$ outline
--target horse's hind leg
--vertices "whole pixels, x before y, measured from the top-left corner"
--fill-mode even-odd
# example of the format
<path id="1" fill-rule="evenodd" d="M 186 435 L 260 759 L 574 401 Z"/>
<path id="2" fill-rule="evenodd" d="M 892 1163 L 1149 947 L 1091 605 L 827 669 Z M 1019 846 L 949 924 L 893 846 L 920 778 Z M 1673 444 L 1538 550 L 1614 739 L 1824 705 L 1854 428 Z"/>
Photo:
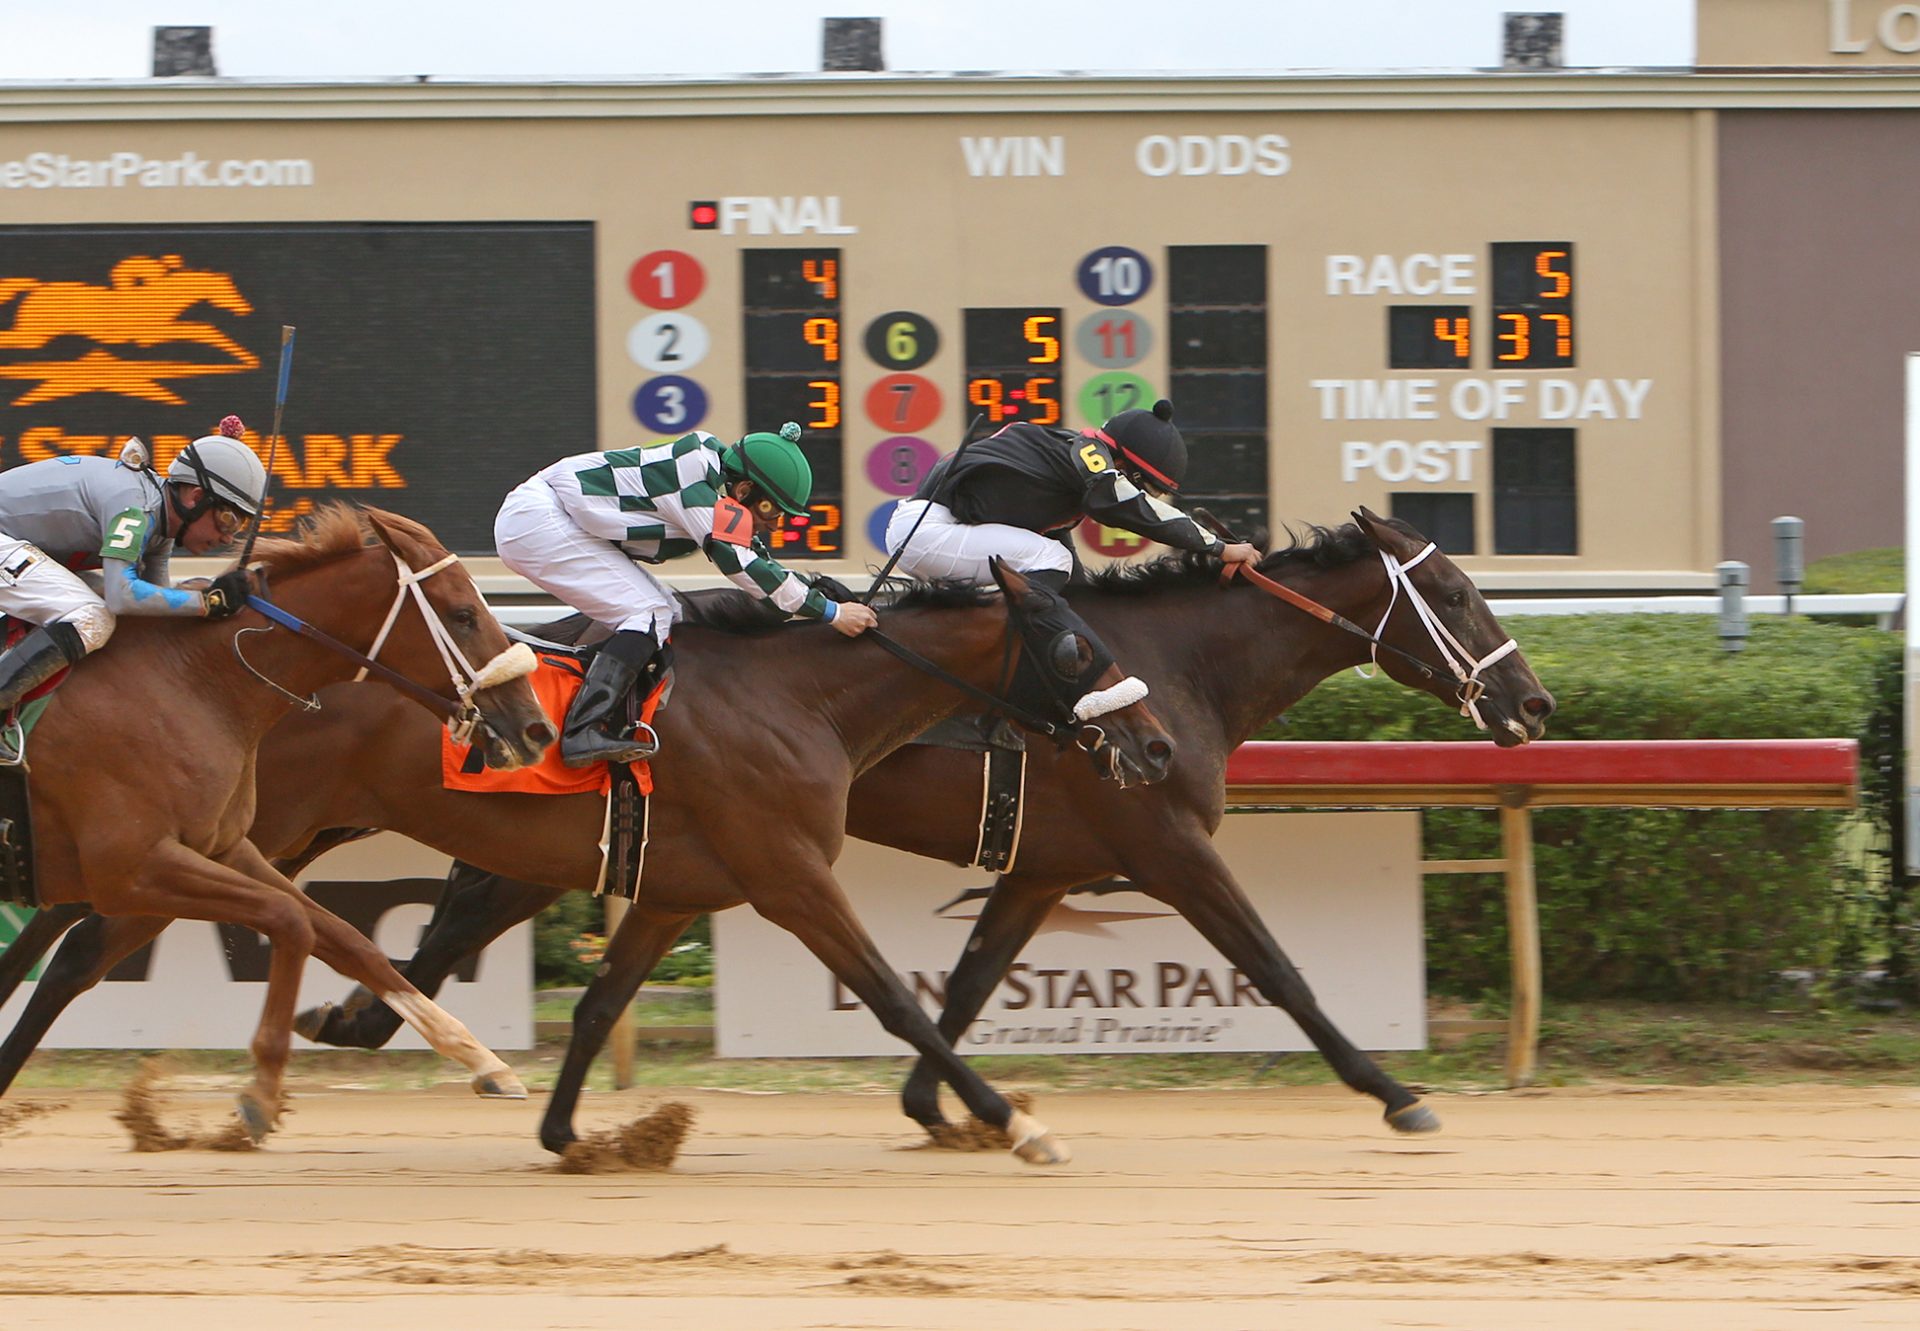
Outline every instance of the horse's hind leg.
<path id="1" fill-rule="evenodd" d="M 118 962 L 158 936 L 172 922 L 166 918 L 131 916 L 112 919 L 88 913 L 86 905 L 79 905 L 78 913 L 87 917 L 62 943 L 28 1000 L 15 1027 L 0 1045 L 0 1095 L 4 1094 L 61 1012 L 85 991 L 99 982 Z"/>
<path id="2" fill-rule="evenodd" d="M 540 1139 L 546 1149 L 560 1154 L 577 1139 L 571 1123 L 589 1069 L 613 1026 L 652 969 L 694 918 L 694 914 L 670 911 L 637 901 L 629 908 L 610 942 L 601 966 L 576 1005 L 568 1050 L 541 1124 Z"/>
<path id="3" fill-rule="evenodd" d="M 529 918 L 564 894 L 564 890 L 502 878 L 456 860 L 449 872 L 447 882 L 414 957 L 401 968 L 402 975 L 428 997 L 435 996 L 444 980 L 467 958 L 477 954 L 513 926 Z M 360 985 L 341 1004 L 327 1004 L 302 1012 L 296 1020 L 296 1031 L 309 1040 L 330 1045 L 371 1049 L 383 1046 L 402 1025 L 399 1015 L 375 997 L 370 989 Z"/>
<path id="4" fill-rule="evenodd" d="M 66 903 L 37 910 L 0 957 L 0 1005 L 4 1005 L 33 968 L 65 931 L 90 914 L 90 907 L 84 903 Z"/>
<path id="5" fill-rule="evenodd" d="M 937 1027 L 940 1035 L 950 1046 L 968 1029 L 1018 956 L 1074 880 L 1070 879 L 1032 879 L 1014 875 L 998 878 L 945 985 L 944 1005 Z M 902 1106 L 907 1115 L 930 1130 L 946 1123 L 938 1100 L 942 1069 L 924 1056 L 915 1063 L 902 1090 Z"/>
<path id="6" fill-rule="evenodd" d="M 811 872 L 802 865 L 790 865 L 773 879 L 779 888 L 748 896 L 756 911 L 795 935 L 869 1008 L 888 1031 L 913 1046 L 937 1070 L 976 1117 L 1007 1132 L 1014 1139 L 1014 1152 L 1029 1164 L 1065 1163 L 1071 1154 L 1044 1126 L 1006 1101 L 958 1056 L 885 960 L 857 920 L 840 886 L 823 867 Z"/>
<path id="7" fill-rule="evenodd" d="M 1441 1123 L 1432 1110 L 1349 1041 L 1322 1010 L 1308 985 L 1266 928 L 1209 840 L 1182 844 L 1185 856 L 1151 875 L 1129 874 L 1136 887 L 1178 911 L 1267 998 L 1293 1019 L 1347 1086 L 1382 1101 L 1386 1123 L 1397 1131 L 1411 1133 L 1438 1131 Z"/>

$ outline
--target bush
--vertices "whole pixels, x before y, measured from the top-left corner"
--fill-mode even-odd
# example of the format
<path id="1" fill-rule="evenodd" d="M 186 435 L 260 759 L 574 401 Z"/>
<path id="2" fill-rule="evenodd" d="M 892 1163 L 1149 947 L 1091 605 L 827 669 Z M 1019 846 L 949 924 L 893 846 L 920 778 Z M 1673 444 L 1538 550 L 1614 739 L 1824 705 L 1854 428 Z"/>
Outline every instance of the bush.
<path id="1" fill-rule="evenodd" d="M 584 892 L 567 892 L 535 918 L 534 965 L 536 987 L 547 988 L 582 986 L 593 980 L 607 939 L 603 901 Z M 710 983 L 712 964 L 710 916 L 700 916 L 654 968 L 649 981 L 657 983 Z"/>
<path id="2" fill-rule="evenodd" d="M 1898 949 L 1886 888 L 1872 889 L 1852 847 L 1863 828 L 1883 837 L 1885 810 L 1869 806 L 1860 816 L 1839 811 L 1551 809 L 1534 814 L 1544 977 L 1552 996 L 1754 1000 L 1766 994 L 1776 971 L 1892 958 Z M 1901 646 L 1896 634 L 1801 619 L 1755 619 L 1745 652 L 1724 653 L 1711 618 L 1670 615 L 1513 618 L 1507 625 L 1559 705 L 1548 732 L 1555 739 L 1857 737 L 1866 752 L 1890 683 L 1897 699 Z M 1424 694 L 1345 672 L 1316 689 L 1263 737 L 1286 740 L 1456 740 L 1474 737 L 1467 723 Z M 1496 877 L 1436 874 L 1426 880 L 1429 981 L 1436 991 L 1468 995 L 1508 989 L 1505 901 Z M 1498 819 L 1486 810 L 1437 810 L 1425 815 L 1425 850 L 1433 858 L 1483 858 L 1499 854 Z"/>

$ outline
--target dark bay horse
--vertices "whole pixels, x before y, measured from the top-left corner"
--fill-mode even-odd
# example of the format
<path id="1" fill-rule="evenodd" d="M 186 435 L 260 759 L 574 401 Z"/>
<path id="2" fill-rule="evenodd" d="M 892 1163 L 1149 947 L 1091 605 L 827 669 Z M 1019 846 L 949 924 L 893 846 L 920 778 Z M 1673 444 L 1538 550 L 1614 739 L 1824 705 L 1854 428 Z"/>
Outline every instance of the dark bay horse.
<path id="1" fill-rule="evenodd" d="M 641 903 L 628 912 L 649 921 L 666 946 L 698 915 L 744 902 L 800 938 L 891 1032 L 913 1045 L 981 1119 L 1008 1130 L 1020 1158 L 1036 1164 L 1065 1160 L 1066 1150 L 1029 1116 L 1018 1112 L 955 1055 L 858 923 L 830 870 L 845 837 L 847 791 L 857 777 L 915 734 L 970 703 L 966 695 L 867 644 L 812 626 L 769 630 L 756 609 L 733 631 L 684 624 L 677 632 L 674 697 L 657 722 L 662 734 Z M 601 797 L 480 794 L 442 789 L 439 730 L 429 720 L 366 690 L 333 690 L 320 714 L 283 727 L 263 753 L 255 837 L 274 853 L 297 852 L 327 827 L 388 828 L 455 855 L 477 855 L 490 842 L 489 868 L 591 888 L 600 874 Z M 882 609 L 882 630 L 978 689 L 994 689 L 1006 658 L 1007 609 L 972 588 L 923 588 Z M 62 1005 L 166 925 L 161 911 L 144 920 L 92 922 L 61 949 L 0 1057 L 3 1090 Z M 1157 781 L 1172 762 L 1172 742 L 1145 702 L 1099 717 L 1109 743 L 1098 767 Z M 572 1098 L 550 1107 L 544 1139 L 561 1149 L 570 1140 Z M 8 955 L 0 1001 L 30 964 Z M 1019 575 L 1006 573 L 1003 586 L 1016 607 L 1030 595 Z M 1121 676 L 1110 666 L 1090 687 L 1111 688 Z M 582 1040 L 581 1076 L 600 1040 Z M 51 933 L 66 921 L 49 915 Z"/>
<path id="2" fill-rule="evenodd" d="M 1170 780 L 1126 797 L 1089 777 L 1081 764 L 1034 747 L 1029 759 L 1025 842 L 1014 872 L 999 879 L 949 985 L 941 1027 L 951 1040 L 965 1028 L 1050 909 L 1073 886 L 1121 875 L 1182 914 L 1271 1001 L 1293 1017 L 1348 1085 L 1382 1102 L 1388 1124 L 1404 1132 L 1438 1126 L 1430 1111 L 1340 1033 L 1258 917 L 1210 842 L 1223 813 L 1225 763 L 1234 748 L 1333 672 L 1367 660 L 1370 646 L 1248 586 L 1217 587 L 1218 564 L 1174 558 L 1109 572 L 1073 592 L 1076 607 L 1125 661 L 1141 663 L 1155 702 L 1183 747 Z M 433 739 L 391 698 L 356 690 L 353 711 L 293 719 L 269 736 L 262 771 L 261 843 L 309 858 L 336 843 L 327 827 L 390 827 L 437 771 L 424 771 Z M 598 798 L 528 799 L 424 838 L 481 868 L 457 867 L 408 974 L 432 993 L 458 962 L 568 889 L 594 886 L 602 805 Z M 855 836 L 962 863 L 974 849 L 979 801 L 979 756 L 913 745 L 896 751 L 853 783 L 847 825 Z M 1371 628 L 1393 603 L 1383 637 L 1439 665 L 1440 653 L 1409 602 L 1392 596 L 1384 553 L 1405 565 L 1423 542 L 1403 525 L 1362 515 L 1356 525 L 1321 532 L 1262 561 L 1266 573 Z M 1490 655 L 1505 636 L 1477 592 L 1450 562 L 1435 554 L 1413 569 L 1412 581 L 1441 623 L 1479 659 Z M 1553 703 L 1518 655 L 1510 655 L 1483 674 L 1482 714 L 1498 742 L 1539 736 Z M 302 1033 L 335 1044 L 376 1048 L 399 1027 L 395 1016 L 363 992 L 341 1006 L 302 1015 Z M 92 925 L 70 939 L 38 988 L 54 1011 L 107 964 Z M 68 922 L 42 914 L 0 962 L 0 1002 Z M 32 1012 L 0 1049 L 0 1088 L 4 1088 L 45 1026 Z M 935 1081 L 917 1069 L 906 1090 L 906 1108 L 924 1125 L 941 1123 Z M 1431 679 L 1390 655 L 1382 659 L 1393 676 L 1454 703 L 1448 670 Z M 575 1019 L 583 1031 L 611 1018 L 598 1005 Z M 388 772 L 393 780 L 370 786 L 349 772 Z"/>
<path id="3" fill-rule="evenodd" d="M 191 624 L 134 618 L 123 620 L 111 649 L 87 660 L 61 688 L 30 739 L 39 890 L 45 906 L 81 903 L 139 929 L 153 919 L 188 918 L 243 925 L 264 934 L 273 947 L 262 1017 L 251 1046 L 256 1077 L 240 1097 L 240 1118 L 257 1141 L 278 1118 L 299 978 L 309 953 L 378 991 L 441 1052 L 467 1065 L 481 1094 L 523 1097 L 525 1090 L 502 1061 L 402 976 L 364 936 L 299 893 L 247 838 L 255 813 L 255 753 L 261 739 L 299 696 L 352 675 L 358 663 L 251 611 L 225 621 Z M 325 511 L 302 540 L 262 540 L 257 550 L 274 606 L 339 641 L 371 645 L 385 620 L 391 623 L 378 663 L 420 688 L 443 687 L 455 660 L 486 663 L 457 680 L 492 731 L 501 762 L 534 761 L 556 737 L 523 675 L 512 668 L 527 653 L 512 647 L 465 572 L 423 526 L 399 515 L 341 507 Z M 420 611 L 395 617 L 411 587 Z M 436 731 L 438 722 L 423 706 L 407 710 Z M 440 632 L 424 619 L 430 605 Z"/>

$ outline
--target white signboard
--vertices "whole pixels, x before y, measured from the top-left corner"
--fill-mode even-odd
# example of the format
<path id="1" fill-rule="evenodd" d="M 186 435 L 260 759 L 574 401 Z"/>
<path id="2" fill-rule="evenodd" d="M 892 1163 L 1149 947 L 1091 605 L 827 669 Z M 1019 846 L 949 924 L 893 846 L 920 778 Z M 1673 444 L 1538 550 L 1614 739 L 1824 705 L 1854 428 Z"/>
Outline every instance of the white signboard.
<path id="1" fill-rule="evenodd" d="M 957 1047 L 963 1053 L 1105 1053 L 1303 1050 L 1312 1047 L 1295 1024 L 1263 999 L 1184 919 L 1142 892 L 1069 895 L 1054 911 Z M 1329 1016 L 1359 1047 L 1379 1050 L 1425 1047 L 1425 1002 L 1418 814 L 1410 812 L 1230 814 L 1214 841 L 1270 931 L 1300 970 Z M 716 915 L 716 1045 L 721 1056 L 840 1056 L 908 1053 L 792 936 L 745 908 Z M 960 955 L 982 904 L 961 894 L 991 884 L 992 877 L 849 839 L 835 872 L 882 953 L 932 1014 L 938 1013 L 947 973 Z"/>
<path id="2" fill-rule="evenodd" d="M 43 1044 L 53 1048 L 246 1048 L 250 1044 L 263 1004 L 268 950 L 259 934 L 197 921 L 176 921 L 146 951 L 123 962 L 116 972 L 65 1010 Z M 299 881 L 330 909 L 364 930 L 394 959 L 407 959 L 424 931 L 449 864 L 448 858 L 397 835 L 385 834 L 329 852 Z M 525 923 L 507 933 L 442 987 L 438 1000 L 495 1050 L 532 1047 L 532 931 Z M 352 985 L 316 959 L 308 964 L 300 990 L 300 1007 L 344 999 Z M 27 982 L 0 1011 L 0 1020 L 10 1030 L 35 985 Z M 403 1028 L 390 1047 L 420 1049 L 428 1046 L 411 1028 Z"/>

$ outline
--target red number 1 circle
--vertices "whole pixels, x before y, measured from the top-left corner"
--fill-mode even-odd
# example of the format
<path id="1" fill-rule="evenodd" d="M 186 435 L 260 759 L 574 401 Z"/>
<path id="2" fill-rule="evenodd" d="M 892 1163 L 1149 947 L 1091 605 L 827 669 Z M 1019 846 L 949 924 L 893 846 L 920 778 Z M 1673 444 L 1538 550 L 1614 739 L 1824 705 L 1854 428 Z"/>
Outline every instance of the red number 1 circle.
<path id="1" fill-rule="evenodd" d="M 913 373 L 895 373 L 879 378 L 868 391 L 865 400 L 866 415 L 876 427 L 893 434 L 918 434 L 939 416 L 942 404 L 938 388 L 927 378 Z"/>
<path id="2" fill-rule="evenodd" d="M 678 309 L 694 301 L 704 289 L 705 277 L 703 268 L 693 256 L 677 250 L 657 250 L 644 255 L 634 263 L 629 272 L 628 281 L 631 292 L 637 300 L 648 307 L 664 310 Z"/>

